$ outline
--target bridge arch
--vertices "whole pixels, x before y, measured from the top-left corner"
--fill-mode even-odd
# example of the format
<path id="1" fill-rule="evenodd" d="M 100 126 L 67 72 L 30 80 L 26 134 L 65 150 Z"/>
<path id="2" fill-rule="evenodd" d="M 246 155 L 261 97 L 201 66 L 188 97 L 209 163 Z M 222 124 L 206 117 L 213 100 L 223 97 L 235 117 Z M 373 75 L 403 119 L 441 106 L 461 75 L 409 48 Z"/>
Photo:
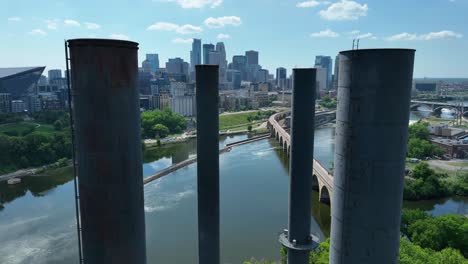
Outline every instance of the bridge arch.
<path id="1" fill-rule="evenodd" d="M 319 197 L 319 201 L 326 204 L 330 204 L 330 196 L 328 188 L 325 186 L 323 186 L 320 190 Z"/>
<path id="2" fill-rule="evenodd" d="M 312 174 L 312 180 L 311 178 L 312 185 L 312 187 L 311 185 L 312 190 L 319 191 L 319 186 L 318 177 L 314 174 Z"/>
<path id="3" fill-rule="evenodd" d="M 440 107 L 436 107 L 433 111 L 433 112 L 438 114 L 441 113 L 441 112 L 443 108 L 452 110 L 452 112 L 453 110 L 455 114 L 458 113 L 459 110 L 455 107 L 451 106 L 438 106 Z"/>
<path id="4" fill-rule="evenodd" d="M 419 106 L 422 106 L 419 104 L 413 104 L 410 106 L 410 110 L 413 111 L 414 111 L 418 110 Z"/>
<path id="5" fill-rule="evenodd" d="M 283 138 L 281 135 L 279 138 L 280 145 L 284 150 L 284 143 Z"/>

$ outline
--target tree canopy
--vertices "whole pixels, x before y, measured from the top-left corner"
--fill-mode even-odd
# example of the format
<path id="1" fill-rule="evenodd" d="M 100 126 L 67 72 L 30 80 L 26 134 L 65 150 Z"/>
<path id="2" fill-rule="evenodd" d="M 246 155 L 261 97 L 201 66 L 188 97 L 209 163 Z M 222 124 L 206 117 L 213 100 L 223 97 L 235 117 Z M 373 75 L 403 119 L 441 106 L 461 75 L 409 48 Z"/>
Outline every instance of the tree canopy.
<path id="1" fill-rule="evenodd" d="M 409 125 L 409 138 L 407 146 L 407 156 L 413 158 L 417 158 L 422 159 L 426 157 L 441 156 L 445 152 L 441 148 L 437 146 L 432 144 L 429 140 L 429 134 L 428 123 L 424 122 L 417 122 Z"/>
<path id="2" fill-rule="evenodd" d="M 319 105 L 321 105 L 323 107 L 331 109 L 336 109 L 337 105 L 337 100 L 335 98 L 331 98 L 331 97 L 327 95 L 323 97 L 319 101 Z"/>
<path id="3" fill-rule="evenodd" d="M 462 255 L 466 257 L 468 256 L 468 218 L 454 214 L 449 214 L 437 217 L 431 216 L 420 210 L 403 210 L 402 217 L 401 231 L 408 236 L 413 243 L 422 247 L 438 251 L 448 248 L 460 250 Z"/>
<path id="4" fill-rule="evenodd" d="M 420 162 L 414 168 L 411 175 L 412 179 L 405 179 L 404 194 L 404 199 L 409 200 L 431 199 L 436 198 L 444 197 L 452 193 L 452 185 L 456 185 L 460 184 L 456 181 L 451 184 L 446 183 L 443 179 L 448 176 L 445 174 L 437 173 L 430 168 L 428 164 L 424 162 Z"/>
<path id="5" fill-rule="evenodd" d="M 173 134 L 181 132 L 186 129 L 187 123 L 184 117 L 171 111 L 171 110 L 167 108 L 163 110 L 156 110 L 143 112 L 141 115 L 141 121 L 142 131 L 143 137 L 148 138 L 154 138 L 157 134 L 161 137 L 164 137 L 171 133 Z M 167 127 L 168 131 L 165 130 L 162 126 Z M 160 126 L 155 126 L 159 124 Z"/>
<path id="6" fill-rule="evenodd" d="M 428 140 L 429 138 L 429 131 L 428 129 L 429 123 L 425 122 L 415 122 L 409 126 L 409 138 L 415 138 L 423 140 Z"/>

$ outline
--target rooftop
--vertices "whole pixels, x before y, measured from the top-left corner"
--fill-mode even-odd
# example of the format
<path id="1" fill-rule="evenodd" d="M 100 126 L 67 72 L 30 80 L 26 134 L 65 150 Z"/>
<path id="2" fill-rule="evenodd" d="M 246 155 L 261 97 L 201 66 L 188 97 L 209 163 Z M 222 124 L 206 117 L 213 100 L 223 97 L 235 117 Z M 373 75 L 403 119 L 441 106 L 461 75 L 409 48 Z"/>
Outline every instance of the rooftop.
<path id="1" fill-rule="evenodd" d="M 0 68 L 0 79 L 18 74 L 36 70 L 43 68 L 42 70 L 46 67 L 44 66 L 37 66 L 35 67 L 18 67 L 4 68 Z"/>

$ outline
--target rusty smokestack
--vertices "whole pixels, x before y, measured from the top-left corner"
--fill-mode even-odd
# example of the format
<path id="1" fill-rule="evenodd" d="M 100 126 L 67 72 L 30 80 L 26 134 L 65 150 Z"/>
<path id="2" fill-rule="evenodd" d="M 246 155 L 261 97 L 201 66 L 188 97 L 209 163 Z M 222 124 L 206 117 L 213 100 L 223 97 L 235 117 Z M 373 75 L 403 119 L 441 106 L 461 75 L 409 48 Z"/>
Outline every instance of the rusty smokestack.
<path id="1" fill-rule="evenodd" d="M 139 103 L 137 85 L 138 66 L 137 61 L 138 43 L 127 41 L 99 39 L 74 39 L 67 41 L 70 52 L 72 74 L 72 92 L 73 114 L 75 119 L 76 143 L 78 167 L 80 210 L 82 229 L 83 257 L 85 263 L 146 263 L 145 226 L 144 211 L 140 122 Z"/>

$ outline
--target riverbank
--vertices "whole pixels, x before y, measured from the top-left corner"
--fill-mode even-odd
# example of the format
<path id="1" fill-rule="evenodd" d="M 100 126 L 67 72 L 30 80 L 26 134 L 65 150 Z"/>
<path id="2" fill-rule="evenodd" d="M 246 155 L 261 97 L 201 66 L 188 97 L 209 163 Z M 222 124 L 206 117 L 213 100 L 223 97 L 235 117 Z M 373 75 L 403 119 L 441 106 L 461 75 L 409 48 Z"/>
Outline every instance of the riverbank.
<path id="1" fill-rule="evenodd" d="M 261 125 L 256 128 L 252 129 L 252 132 L 247 129 L 243 130 L 229 131 L 221 131 L 219 132 L 219 136 L 227 136 L 247 134 L 255 134 L 264 133 L 266 129 L 267 131 L 266 125 L 266 121 L 265 123 L 264 121 L 265 125 Z M 188 141 L 192 139 L 196 139 L 196 134 L 191 134 L 185 133 L 181 135 L 182 136 L 163 138 L 165 139 L 159 139 L 161 147 L 163 145 L 179 143 L 183 143 Z M 148 147 L 153 147 L 158 146 L 157 139 L 146 139 L 142 141 L 144 142 L 144 144 Z"/>
<path id="2" fill-rule="evenodd" d="M 36 176 L 45 174 L 48 170 L 53 170 L 65 167 L 70 167 L 72 163 L 72 160 L 63 160 L 50 164 L 34 168 L 21 169 L 14 172 L 9 173 L 1 175 L 0 176 L 0 182 L 7 181 L 8 179 L 17 178 L 21 178 L 31 176 Z"/>

